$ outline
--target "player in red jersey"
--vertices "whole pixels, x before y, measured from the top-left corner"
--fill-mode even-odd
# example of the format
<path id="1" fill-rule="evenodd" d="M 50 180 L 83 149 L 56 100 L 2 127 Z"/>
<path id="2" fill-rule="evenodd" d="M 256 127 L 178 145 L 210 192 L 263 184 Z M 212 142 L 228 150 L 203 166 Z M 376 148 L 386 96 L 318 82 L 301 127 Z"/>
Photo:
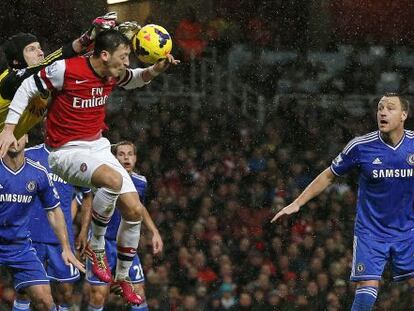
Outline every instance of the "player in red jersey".
<path id="1" fill-rule="evenodd" d="M 53 171 L 65 180 L 75 185 L 98 188 L 93 201 L 92 222 L 92 234 L 87 253 L 92 263 L 92 272 L 104 282 L 112 282 L 116 288 L 121 288 L 124 299 L 131 304 L 142 304 L 142 298 L 135 293 L 128 278 L 128 272 L 138 246 L 143 208 L 135 188 L 128 173 L 111 153 L 109 141 L 100 134 L 106 127 L 104 122 L 105 114 L 105 105 L 110 94 L 116 85 L 127 89 L 141 87 L 148 83 L 156 76 L 168 69 L 171 64 L 175 65 L 180 62 L 169 54 L 165 59 L 145 69 L 140 68 L 128 69 L 130 51 L 129 40 L 117 30 L 108 30 L 97 35 L 93 55 L 89 57 L 80 57 L 59 61 L 41 70 L 39 75 L 42 87 L 53 91 L 52 101 L 47 114 L 47 132 L 46 143 L 50 148 L 49 164 Z M 12 132 L 29 100 L 39 92 L 35 79 L 31 77 L 24 81 L 12 101 L 4 129 L 0 134 L 0 157 L 2 157 L 9 146 L 17 143 Z M 106 227 L 114 211 L 116 200 L 122 216 L 117 238 L 118 258 L 114 281 L 108 267 L 104 251 Z"/>

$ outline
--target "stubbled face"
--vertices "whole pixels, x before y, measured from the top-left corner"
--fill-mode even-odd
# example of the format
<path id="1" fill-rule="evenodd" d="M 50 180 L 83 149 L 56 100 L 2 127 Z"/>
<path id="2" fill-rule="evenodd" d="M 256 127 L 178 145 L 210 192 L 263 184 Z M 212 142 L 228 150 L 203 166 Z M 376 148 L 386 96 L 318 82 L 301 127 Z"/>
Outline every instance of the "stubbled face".
<path id="1" fill-rule="evenodd" d="M 11 156 L 15 156 L 24 150 L 26 144 L 28 140 L 28 136 L 27 135 L 23 135 L 17 142 L 17 147 L 11 146 L 10 146 L 8 150 L 8 154 Z"/>
<path id="2" fill-rule="evenodd" d="M 27 45 L 23 50 L 23 55 L 26 62 L 28 66 L 31 66 L 39 63 L 43 61 L 44 59 L 44 53 L 41 47 L 39 42 L 34 42 L 32 43 Z"/>
<path id="3" fill-rule="evenodd" d="M 135 167 L 137 159 L 135 152 L 134 154 L 134 149 L 132 145 L 119 145 L 117 149 L 116 157 L 121 164 L 127 171 L 128 173 L 132 172 Z"/>
<path id="4" fill-rule="evenodd" d="M 387 97 L 383 96 L 380 100 L 378 104 L 377 111 L 377 121 L 379 130 L 383 133 L 389 133 L 393 131 L 398 129 L 402 129 L 404 125 L 404 121 L 406 120 L 407 116 L 407 112 L 403 111 L 401 104 L 398 97 L 393 96 Z"/>
<path id="5" fill-rule="evenodd" d="M 116 78 L 122 77 L 129 66 L 129 62 L 130 46 L 122 44 L 111 54 L 107 52 L 105 56 L 104 62 L 109 76 Z"/>

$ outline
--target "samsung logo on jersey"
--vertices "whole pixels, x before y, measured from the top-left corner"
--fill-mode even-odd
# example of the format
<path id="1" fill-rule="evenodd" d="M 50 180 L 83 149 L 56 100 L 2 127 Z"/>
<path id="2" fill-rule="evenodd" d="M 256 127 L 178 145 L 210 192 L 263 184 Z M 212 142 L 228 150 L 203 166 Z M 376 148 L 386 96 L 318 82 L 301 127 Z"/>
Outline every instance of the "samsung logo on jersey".
<path id="1" fill-rule="evenodd" d="M 53 182 L 58 182 L 60 183 L 67 184 L 67 182 L 57 175 L 53 173 L 49 173 L 49 177 L 51 178 Z"/>
<path id="2" fill-rule="evenodd" d="M 100 106 L 105 105 L 108 98 L 108 95 L 104 95 L 104 96 L 88 98 L 89 99 L 83 99 L 78 97 L 74 97 L 73 100 L 73 107 L 76 108 L 89 108 L 96 107 Z"/>
<path id="3" fill-rule="evenodd" d="M 10 194 L 1 194 L 0 197 L 0 202 L 4 202 L 21 203 L 30 203 L 32 200 L 33 196 L 29 195 Z"/>
<path id="4" fill-rule="evenodd" d="M 413 177 L 414 175 L 414 169 L 381 169 L 379 170 L 373 170 L 373 178 L 404 178 Z"/>

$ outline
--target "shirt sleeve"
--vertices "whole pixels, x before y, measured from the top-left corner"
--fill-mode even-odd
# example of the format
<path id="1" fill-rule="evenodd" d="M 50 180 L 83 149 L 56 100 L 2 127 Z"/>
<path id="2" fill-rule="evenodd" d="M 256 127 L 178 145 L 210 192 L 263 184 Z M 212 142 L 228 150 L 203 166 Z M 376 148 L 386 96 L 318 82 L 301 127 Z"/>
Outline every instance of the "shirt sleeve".
<path id="1" fill-rule="evenodd" d="M 89 189 L 91 188 L 79 187 L 74 188 L 76 189 L 74 199 L 76 200 L 77 204 L 81 206 L 84 198 L 86 194 L 90 193 L 93 190 Z"/>
<path id="2" fill-rule="evenodd" d="M 40 175 L 39 190 L 39 197 L 42 203 L 43 208 L 48 211 L 57 208 L 60 204 L 60 199 L 57 191 L 52 181 L 46 171 Z"/>
<path id="3" fill-rule="evenodd" d="M 333 173 L 337 176 L 342 176 L 349 172 L 352 169 L 359 166 L 359 149 L 358 145 L 354 145 L 350 147 L 349 147 L 349 143 L 342 151 L 332 162 L 330 168 Z"/>
<path id="4" fill-rule="evenodd" d="M 45 59 L 40 63 L 23 69 L 17 70 L 9 70 L 9 73 L 3 79 L 0 85 L 0 95 L 5 99 L 12 100 L 17 90 L 24 80 L 33 75 L 38 73 L 42 69 L 50 65 L 56 61 L 61 59 L 65 59 L 73 57 L 78 54 L 73 50 L 72 43 L 68 43 L 59 49 L 45 57 Z"/>
<path id="5" fill-rule="evenodd" d="M 146 69 L 140 68 L 130 69 L 128 68 L 124 77 L 118 82 L 118 86 L 119 86 L 125 89 L 130 89 L 139 88 L 144 86 L 151 82 L 150 81 L 146 82 L 143 80 L 142 75 L 145 70 Z"/>
<path id="6" fill-rule="evenodd" d="M 83 194 L 87 194 L 91 192 L 91 189 L 89 188 L 81 187 L 80 190 Z"/>
<path id="7" fill-rule="evenodd" d="M 17 124 L 21 115 L 26 108 L 32 98 L 43 91 L 43 89 L 53 90 L 51 89 L 61 90 L 63 86 L 65 69 L 65 60 L 60 60 L 40 70 L 36 77 L 34 74 L 22 82 L 9 106 L 9 111 L 6 119 L 6 123 Z"/>

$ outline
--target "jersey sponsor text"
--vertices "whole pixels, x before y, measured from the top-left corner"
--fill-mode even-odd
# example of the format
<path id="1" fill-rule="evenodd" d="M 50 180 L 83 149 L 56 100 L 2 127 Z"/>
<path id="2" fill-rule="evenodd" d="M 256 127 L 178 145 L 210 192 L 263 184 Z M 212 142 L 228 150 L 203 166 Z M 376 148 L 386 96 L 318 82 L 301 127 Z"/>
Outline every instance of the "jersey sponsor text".
<path id="1" fill-rule="evenodd" d="M 33 197 L 32 195 L 28 195 L 14 194 L 7 193 L 5 194 L 0 194 L 0 202 L 4 202 L 23 203 L 29 203 L 31 202 Z"/>
<path id="2" fill-rule="evenodd" d="M 385 169 L 373 170 L 372 173 L 373 178 L 409 178 L 414 176 L 414 169 L 410 168 L 412 169 Z"/>

